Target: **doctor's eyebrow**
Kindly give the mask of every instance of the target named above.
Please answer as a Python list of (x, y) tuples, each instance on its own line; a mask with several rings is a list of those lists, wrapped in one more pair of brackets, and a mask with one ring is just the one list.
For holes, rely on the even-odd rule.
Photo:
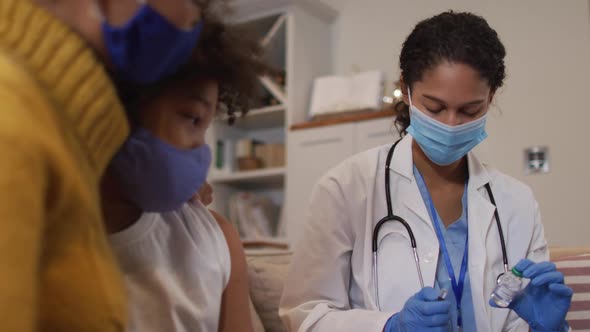
[[(438, 103), (446, 106), (447, 104), (446, 102), (440, 99), (430, 95), (424, 94), (422, 96), (428, 99)], [(479, 99), (477, 100), (471, 101), (463, 104), (461, 105), (462, 107), (466, 106), (477, 105), (482, 103), (486, 101), (483, 99)]]

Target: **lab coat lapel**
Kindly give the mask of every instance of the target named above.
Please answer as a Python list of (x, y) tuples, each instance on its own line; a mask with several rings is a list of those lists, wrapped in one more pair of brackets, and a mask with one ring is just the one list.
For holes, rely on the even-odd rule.
[(404, 199), (404, 203), (407, 208), (417, 216), (418, 216), (420, 220), (427, 224), (428, 227), (434, 231), (434, 229), (424, 202), (415, 181), (407, 184), (405, 187), (403, 192), (408, 193), (408, 196)]
[(484, 294), (484, 283), (486, 279), (486, 273), (490, 273), (490, 271), (486, 271), (488, 252), (486, 239), (493, 222), (495, 208), (487, 196), (485, 186), (490, 180), (489, 174), (482, 163), (471, 153), (468, 156), (469, 177), (468, 194), (468, 237), (469, 271), (472, 293), (474, 309), (476, 317), (486, 317), (486, 319), (477, 319), (477, 331), (490, 331), (490, 311), (487, 301), (489, 294)]
[(394, 185), (392, 183), (392, 190), (397, 185), (400, 195), (398, 199), (402, 201), (405, 206), (423, 222), (427, 224), (429, 228), (434, 231), (431, 220), (415, 180), (413, 172), (412, 139), (411, 135), (406, 135), (398, 145), (394, 154), (390, 167), (391, 170), (407, 179), (409, 181), (401, 181)]
[[(390, 167), (390, 172), (394, 173), (391, 178), (391, 193), (393, 200), (393, 207), (394, 213), (406, 219), (410, 226), (416, 238), (418, 254), (420, 259), (420, 264), (424, 279), (425, 285), (430, 286), (434, 285), (439, 249), (433, 226), (414, 177), (413, 172), (412, 143), (412, 137), (407, 134), (397, 146)], [(414, 269), (414, 265), (408, 268)]]

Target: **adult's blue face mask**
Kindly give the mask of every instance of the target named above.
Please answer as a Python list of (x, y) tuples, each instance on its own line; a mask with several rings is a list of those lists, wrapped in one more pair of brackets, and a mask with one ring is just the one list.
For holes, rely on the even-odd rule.
[(153, 83), (176, 72), (189, 58), (198, 41), (203, 25), (202, 21), (195, 26), (187, 30), (180, 29), (170, 22), (157, 11), (142, 0), (138, 0), (141, 6), (135, 15), (125, 24), (119, 27), (114, 27), (103, 19), (102, 30), (107, 50), (114, 65), (117, 77), (123, 81), (138, 84), (144, 84)]
[(144, 129), (137, 127), (111, 162), (111, 167), (115, 174), (121, 182), (123, 189), (130, 200), (145, 212), (165, 212), (178, 209), (194, 195), (202, 187), (206, 180), (208, 171), (212, 158), (210, 148), (205, 144), (191, 150), (181, 150), (166, 143)]
[(408, 89), (410, 104), (410, 125), (407, 131), (415, 140), (429, 159), (433, 162), (439, 165), (450, 165), (463, 157), (488, 136), (485, 129), (487, 114), (476, 120), (457, 126), (450, 126), (438, 121), (417, 109), (412, 103), (410, 90)]

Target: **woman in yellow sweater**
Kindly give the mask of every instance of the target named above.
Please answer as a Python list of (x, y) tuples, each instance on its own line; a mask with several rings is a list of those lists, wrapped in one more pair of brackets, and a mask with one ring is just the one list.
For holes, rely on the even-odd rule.
[(200, 9), (185, 0), (76, 0), (0, 0), (0, 194), (0, 326), (2, 331), (123, 331), (126, 318), (126, 301), (122, 284), (105, 235), (99, 201), (98, 184), (107, 164), (128, 134), (128, 124), (107, 69), (118, 79), (136, 84), (152, 83), (176, 71), (189, 57), (200, 33)]

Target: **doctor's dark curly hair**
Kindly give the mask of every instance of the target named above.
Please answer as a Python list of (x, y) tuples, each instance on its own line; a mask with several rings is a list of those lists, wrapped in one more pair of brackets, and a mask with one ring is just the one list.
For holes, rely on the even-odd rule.
[(258, 79), (261, 75), (277, 73), (264, 59), (264, 51), (258, 39), (254, 34), (240, 26), (227, 23), (221, 18), (222, 13), (227, 15), (231, 13), (228, 1), (220, 1), (222, 10), (204, 12), (202, 20), (204, 25), (197, 45), (190, 60), (175, 74), (155, 84), (139, 87), (121, 87), (124, 101), (130, 113), (132, 122), (136, 117), (136, 113), (143, 102), (158, 95), (167, 89), (174, 88), (202, 79), (213, 80), (219, 84), (219, 97), (220, 109), (228, 115), (230, 125), (234, 120), (237, 114), (245, 115), (258, 96)]
[[(417, 24), (404, 43), (399, 59), (402, 78), (405, 84), (410, 87), (416, 82), (421, 80), (424, 72), (435, 67), (443, 62), (460, 63), (469, 65), (479, 72), (482, 78), (487, 81), (492, 91), (495, 91), (502, 86), (506, 75), (504, 59), (506, 54), (504, 46), (500, 40), (496, 31), (490, 27), (484, 18), (471, 13), (448, 11), (422, 21)], [(410, 122), (408, 106), (402, 101), (396, 105), (397, 116), (396, 125), (401, 134), (405, 134)]]

